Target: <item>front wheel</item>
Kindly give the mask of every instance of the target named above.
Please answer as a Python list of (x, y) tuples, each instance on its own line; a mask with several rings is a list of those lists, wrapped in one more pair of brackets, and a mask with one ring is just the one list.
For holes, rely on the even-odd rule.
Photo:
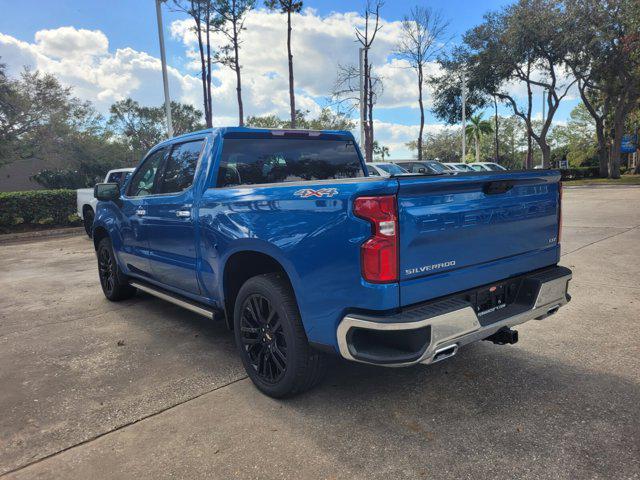
[(112, 301), (118, 301), (130, 298), (136, 293), (136, 289), (128, 284), (125, 276), (120, 272), (113, 250), (111, 241), (108, 237), (102, 239), (99, 243), (97, 251), (99, 276), (100, 281), (103, 292), (106, 298)]
[(234, 312), (234, 323), (235, 339), (245, 368), (249, 376), (259, 390), (272, 397), (277, 398), (292, 396), (312, 388), (321, 380), (326, 369), (326, 359), (323, 354), (310, 347), (303, 327), (294, 295), (288, 282), (278, 272), (251, 277), (241, 288), (236, 301)]

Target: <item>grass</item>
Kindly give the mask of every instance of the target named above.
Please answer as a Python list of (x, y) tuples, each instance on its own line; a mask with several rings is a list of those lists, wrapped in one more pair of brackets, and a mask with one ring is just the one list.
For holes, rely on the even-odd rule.
[(571, 180), (563, 181), (563, 185), (570, 186), (578, 186), (601, 185), (640, 185), (640, 175), (624, 175), (619, 179), (595, 178), (589, 179)]

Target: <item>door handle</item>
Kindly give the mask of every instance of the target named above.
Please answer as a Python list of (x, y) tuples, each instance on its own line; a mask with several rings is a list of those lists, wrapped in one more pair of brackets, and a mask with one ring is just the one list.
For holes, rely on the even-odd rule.
[(142, 209), (138, 209), (134, 212), (139, 216), (143, 216), (146, 215), (146, 210)]
[(176, 216), (180, 218), (188, 218), (191, 216), (191, 212), (188, 210), (177, 210), (176, 212)]

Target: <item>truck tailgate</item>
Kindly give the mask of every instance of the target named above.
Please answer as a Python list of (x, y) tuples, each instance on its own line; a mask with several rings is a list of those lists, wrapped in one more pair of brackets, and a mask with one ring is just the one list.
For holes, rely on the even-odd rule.
[(433, 177), (398, 177), (398, 206), (400, 243), (399, 256), (401, 305), (407, 305), (482, 285), (557, 263), (559, 258), (558, 231), (560, 174), (556, 171), (531, 171), (527, 172), (493, 172)]

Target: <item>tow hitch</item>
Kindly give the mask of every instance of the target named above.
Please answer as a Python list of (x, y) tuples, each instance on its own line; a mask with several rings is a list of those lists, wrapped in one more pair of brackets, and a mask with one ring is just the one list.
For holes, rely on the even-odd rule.
[(493, 342), (495, 344), (501, 345), (510, 344), (514, 344), (518, 342), (518, 332), (507, 327), (503, 327), (496, 332), (492, 335), (486, 338), (485, 340)]

